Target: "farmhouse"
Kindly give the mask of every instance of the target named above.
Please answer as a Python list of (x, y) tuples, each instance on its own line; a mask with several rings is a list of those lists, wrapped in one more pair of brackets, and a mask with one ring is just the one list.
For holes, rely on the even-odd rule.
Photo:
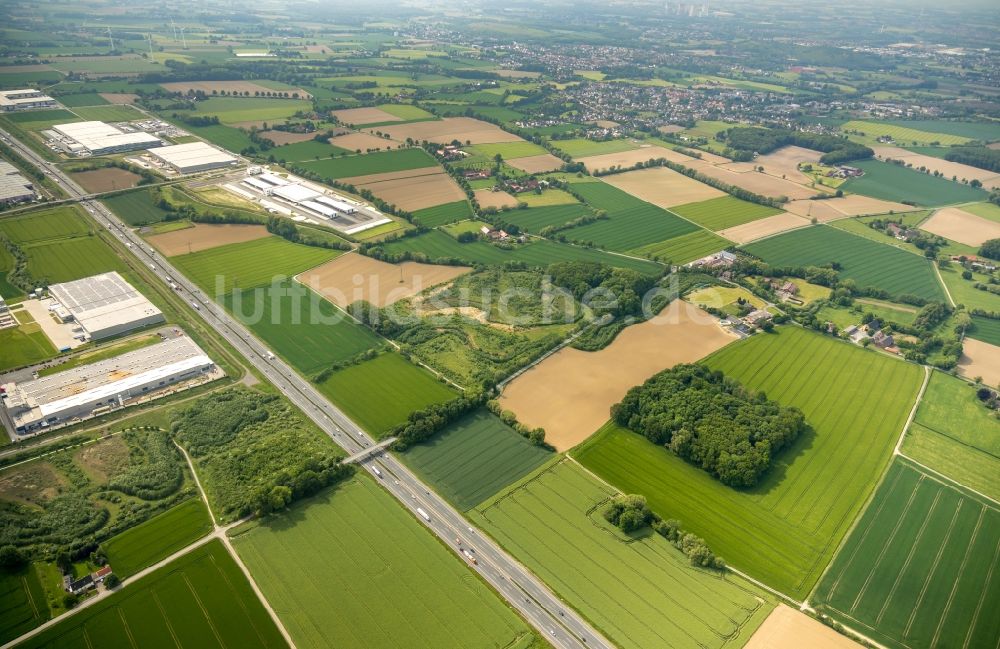
[(68, 152), (78, 156), (98, 155), (159, 147), (164, 143), (156, 136), (140, 131), (127, 132), (113, 125), (98, 121), (80, 122), (54, 125), (51, 130), (45, 132), (58, 146)]
[(170, 167), (179, 174), (186, 174), (235, 165), (238, 161), (237, 158), (228, 153), (207, 144), (201, 141), (162, 147), (148, 151), (151, 157), (161, 163)]
[(33, 200), (36, 196), (32, 182), (20, 174), (17, 168), (5, 161), (0, 161), (0, 206), (7, 206), (26, 201)]
[(34, 89), (20, 89), (16, 90), (8, 90), (0, 92), (0, 111), (7, 112), (11, 112), (19, 110), (23, 110), (45, 108), (51, 108), (56, 106), (56, 101), (52, 98)]
[(744, 323), (750, 326), (759, 326), (773, 318), (773, 315), (764, 309), (757, 309), (746, 315), (743, 319)]
[(150, 395), (160, 395), (178, 385), (195, 379), (210, 380), (218, 377), (214, 363), (195, 343), (184, 335), (144, 348), (90, 364), (72, 368), (25, 382), (11, 382), (2, 386), (5, 395), (4, 402), (17, 433), (23, 435), (106, 413), (126, 406)]
[(723, 268), (732, 266), (736, 262), (737, 257), (734, 253), (727, 251), (722, 251), (690, 262), (685, 267), (695, 268), (697, 267), (718, 268)]
[(63, 322), (76, 322), (82, 329), (87, 338), (98, 340), (165, 321), (162, 312), (122, 278), (118, 272), (110, 272), (73, 281), (49, 286), (49, 293), (53, 301), (48, 309)]

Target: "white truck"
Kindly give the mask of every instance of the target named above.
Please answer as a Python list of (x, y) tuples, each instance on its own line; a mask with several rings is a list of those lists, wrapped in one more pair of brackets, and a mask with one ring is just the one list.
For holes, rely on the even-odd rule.
[(383, 475), (378, 467), (373, 466), (372, 469), (373, 473), (378, 477), (382, 479)]
[(422, 508), (417, 507), (417, 511), (418, 513), (425, 521), (430, 522), (430, 517), (428, 513)]
[(273, 360), (276, 358), (275, 357), (274, 353), (269, 350), (265, 350), (265, 357), (269, 360)]

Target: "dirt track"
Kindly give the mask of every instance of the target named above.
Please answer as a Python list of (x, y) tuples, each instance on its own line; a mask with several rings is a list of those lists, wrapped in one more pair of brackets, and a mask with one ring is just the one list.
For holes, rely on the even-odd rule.
[(546, 441), (560, 451), (573, 447), (587, 438), (609, 419), (610, 407), (621, 399), (630, 388), (641, 383), (654, 374), (678, 363), (695, 361), (735, 340), (736, 336), (723, 330), (716, 319), (700, 309), (678, 299), (654, 319), (627, 328), (619, 334), (612, 344), (596, 353), (566, 348), (549, 357), (508, 384), (499, 399), (503, 407), (512, 410), (525, 425), (546, 428)]

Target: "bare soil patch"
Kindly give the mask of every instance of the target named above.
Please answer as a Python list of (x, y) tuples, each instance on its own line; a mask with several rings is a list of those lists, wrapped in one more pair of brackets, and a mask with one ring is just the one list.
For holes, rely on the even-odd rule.
[(857, 649), (861, 646), (850, 639), (803, 613), (780, 603), (756, 631), (743, 649), (797, 649), (808, 646), (812, 649)]
[(129, 459), (129, 447), (120, 436), (115, 436), (81, 448), (74, 456), (75, 461), (92, 477), (99, 482), (106, 482), (111, 475)]
[(211, 96), (214, 89), (220, 96), (224, 90), (229, 95), (235, 92), (240, 93), (249, 92), (251, 97), (267, 96), (267, 93), (281, 93), (288, 92), (290, 98), (296, 91), (299, 98), (307, 99), (311, 98), (311, 94), (300, 88), (294, 88), (286, 90), (277, 90), (249, 81), (234, 80), (228, 81), (193, 81), (160, 83), (160, 86), (171, 92), (177, 92), (184, 93), (201, 91)]
[(1000, 384), (1000, 347), (968, 337), (963, 340), (963, 354), (958, 363), (958, 372), (967, 378), (982, 377), (984, 384), (994, 386)]
[(587, 438), (609, 419), (611, 406), (620, 400), (630, 388), (641, 383), (654, 374), (678, 363), (693, 362), (737, 339), (718, 325), (718, 320), (693, 305), (677, 299), (656, 318), (625, 328), (608, 347), (596, 352), (586, 352), (566, 347), (524, 373), (506, 386), (500, 398), (502, 406), (515, 412), (521, 422), (528, 426), (546, 428), (546, 441), (561, 451), (571, 448)]
[(212, 224), (196, 223), (191, 227), (146, 237), (148, 241), (167, 256), (171, 256), (196, 252), (228, 244), (244, 242), (271, 236), (264, 226), (260, 225), (226, 224)]
[(391, 264), (356, 253), (348, 253), (300, 275), (298, 279), (333, 303), (343, 308), (358, 300), (364, 300), (376, 306), (383, 307), (417, 294), (430, 287), (447, 282), (472, 270), (468, 267), (424, 264), (409, 261), (398, 264)]
[(783, 206), (787, 212), (809, 219), (815, 218), (820, 222), (826, 222), (844, 218), (845, 214), (841, 211), (835, 208), (833, 201), (840, 199), (812, 200), (804, 200), (790, 201)]
[(0, 476), (0, 498), (6, 500), (28, 505), (40, 505), (58, 496), (63, 486), (67, 484), (67, 480), (50, 464), (46, 462), (34, 462), (5, 471)]
[(665, 167), (655, 167), (603, 177), (605, 182), (643, 200), (664, 208), (696, 202), (723, 196), (725, 193)]
[(266, 130), (259, 133), (260, 137), (270, 140), (275, 146), (279, 146), (311, 140), (315, 137), (316, 133), (297, 133), (275, 130)]
[(744, 244), (765, 237), (801, 227), (810, 225), (809, 219), (786, 212), (718, 231), (717, 234), (729, 240), (739, 244)]
[(945, 208), (937, 211), (926, 221), (920, 225), (920, 229), (966, 245), (977, 247), (987, 240), (991, 239), (1000, 238), (1000, 223), (991, 221), (957, 208)]
[(330, 144), (345, 149), (353, 151), (359, 150), (363, 152), (370, 150), (385, 150), (398, 147), (399, 143), (366, 133), (351, 133), (349, 134), (337, 136), (329, 140)]
[(492, 124), (468, 117), (453, 117), (444, 119), (404, 124), (383, 126), (378, 129), (395, 140), (404, 141), (409, 137), (418, 141), (425, 140), (438, 143), (449, 143), (456, 140), (473, 144), (523, 141), (519, 136), (507, 132)]
[(901, 160), (915, 169), (923, 167), (933, 172), (938, 171), (948, 179), (956, 177), (960, 180), (964, 179), (971, 180), (976, 179), (981, 181), (986, 189), (993, 189), (1000, 188), (1000, 174), (964, 164), (913, 152), (899, 147), (889, 146), (873, 147), (877, 158)]
[(342, 124), (350, 124), (361, 125), (374, 123), (403, 121), (403, 118), (394, 115), (378, 108), (372, 107), (344, 109), (331, 112)]
[(564, 163), (560, 158), (548, 153), (543, 154), (512, 159), (506, 161), (509, 165), (530, 174), (551, 171), (561, 168)]
[(503, 191), (494, 191), (486, 189), (474, 190), (474, 196), (481, 207), (486, 208), (493, 207), (493, 208), (516, 207), (518, 204), (518, 200), (515, 196)]
[(100, 96), (111, 104), (133, 104), (138, 100), (139, 95), (132, 93), (99, 93)]
[(753, 171), (748, 171), (741, 173), (719, 166), (715, 166), (703, 159), (690, 164), (705, 175), (759, 194), (774, 198), (785, 196), (792, 200), (808, 198), (818, 193), (823, 193), (819, 190), (812, 189), (788, 180)]
[(141, 177), (127, 170), (112, 167), (87, 171), (72, 173), (72, 179), (89, 192), (104, 192), (135, 187)]
[(785, 204), (786, 211), (809, 218), (815, 217), (819, 222), (825, 222), (851, 216), (862, 216), (913, 211), (914, 207), (903, 204), (855, 194), (851, 194), (838, 198), (832, 198), (820, 200), (799, 200), (791, 201)]
[(673, 150), (658, 146), (649, 146), (637, 149), (580, 158), (576, 161), (583, 163), (591, 172), (610, 169), (611, 167), (618, 166), (626, 168), (651, 160), (662, 158), (682, 164), (689, 164), (696, 159)]
[(676, 133), (685, 130), (684, 126), (673, 124), (659, 126), (657, 130), (661, 133), (668, 134)]
[(407, 211), (411, 211), (462, 200), (466, 197), (465, 193), (449, 175), (443, 171), (433, 174), (396, 179), (358, 185), (371, 191), (381, 199)]

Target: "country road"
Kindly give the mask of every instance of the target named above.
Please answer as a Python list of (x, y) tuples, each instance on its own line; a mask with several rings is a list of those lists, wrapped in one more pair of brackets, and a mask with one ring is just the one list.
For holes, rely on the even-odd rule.
[[(532, 573), (471, 524), (455, 509), (422, 482), (392, 455), (381, 452), (359, 461), (358, 465), (374, 473), (376, 466), (382, 475), (375, 479), (421, 522), (437, 535), (455, 554), (486, 581), (550, 643), (559, 648), (614, 647), (577, 613), (566, 605)], [(43, 170), (71, 196), (76, 198), (99, 227), (107, 228), (142, 263), (151, 269), (164, 284), (172, 281), (180, 286), (180, 293), (196, 313), (349, 454), (354, 455), (376, 443), (354, 422), (316, 390), (314, 386), (273, 354), (240, 323), (158, 254), (142, 239), (99, 202), (87, 199), (87, 194), (57, 167), (46, 162), (39, 155), (4, 131), (0, 130), (19, 154)], [(455, 542), (456, 537), (464, 539), (465, 547), (474, 549), (479, 565), (471, 565), (460, 552)], [(419, 507), (427, 513), (426, 519), (417, 513)]]

